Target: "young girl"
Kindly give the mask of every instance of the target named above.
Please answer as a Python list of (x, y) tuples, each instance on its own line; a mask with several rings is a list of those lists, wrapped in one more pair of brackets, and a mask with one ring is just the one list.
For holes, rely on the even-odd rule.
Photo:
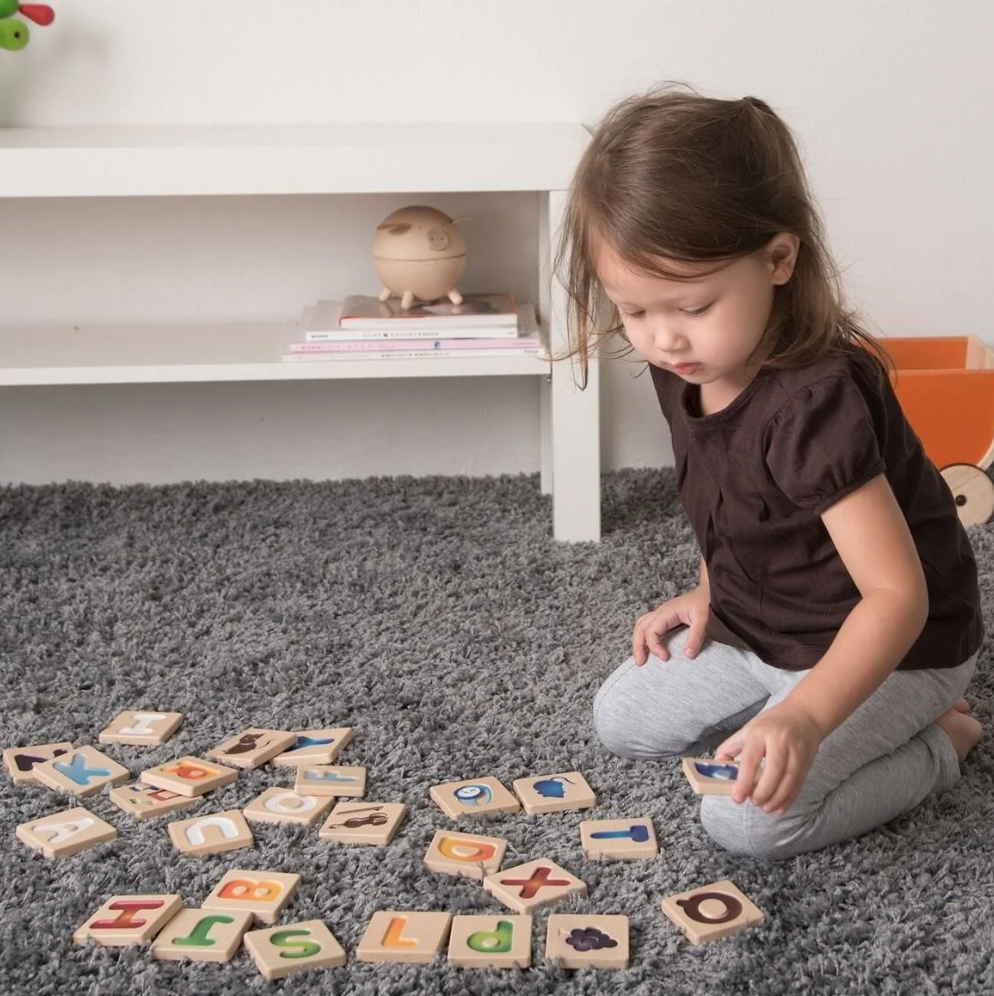
[[(786, 858), (860, 835), (914, 808), (930, 793), (955, 784), (961, 762), (983, 732), (963, 699), (983, 636), (976, 565), (950, 491), (901, 413), (880, 348), (843, 305), (795, 144), (786, 124), (759, 99), (718, 100), (673, 87), (622, 102), (604, 119), (577, 169), (558, 256), (568, 280), (571, 351), (585, 374), (588, 357), (619, 332), (646, 363), (672, 437), (679, 493), (701, 549), (700, 584), (636, 620), (630, 658), (607, 679), (594, 701), (594, 722), (603, 745), (622, 756), (651, 759), (698, 755), (717, 745), (715, 757), (741, 762), (732, 797), (704, 796), (700, 814), (707, 833), (728, 850), (768, 858)], [(597, 324), (608, 307), (613, 321)]]

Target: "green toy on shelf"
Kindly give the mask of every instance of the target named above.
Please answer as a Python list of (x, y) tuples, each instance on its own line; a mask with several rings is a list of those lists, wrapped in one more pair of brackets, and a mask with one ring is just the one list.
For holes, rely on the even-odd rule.
[(30, 39), (30, 32), (26, 23), (14, 15), (20, 14), (42, 26), (49, 26), (53, 21), (56, 13), (50, 6), (43, 4), (21, 4), (16, 0), (0, 0), (0, 49), (6, 49), (10, 51), (17, 51), (25, 47)]

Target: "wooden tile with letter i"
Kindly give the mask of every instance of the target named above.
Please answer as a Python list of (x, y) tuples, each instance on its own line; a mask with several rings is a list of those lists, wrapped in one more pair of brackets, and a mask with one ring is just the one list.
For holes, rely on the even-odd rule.
[(334, 803), (334, 798), (299, 794), (295, 791), (280, 787), (270, 787), (243, 809), (244, 816), (251, 821), (271, 823), (295, 823), (311, 826), (324, 816)]
[(240, 810), (231, 810), (169, 823), (168, 828), (169, 835), (175, 847), (184, 854), (193, 857), (224, 852), (254, 846), (254, 837)]
[(182, 723), (184, 718), (182, 714), (173, 712), (139, 711), (125, 711), (117, 715), (106, 728), (99, 733), (98, 738), (99, 743), (111, 743), (140, 746), (160, 746), (172, 736)]
[(511, 909), (521, 913), (529, 913), (538, 908), (553, 904), (573, 894), (585, 897), (587, 892), (586, 884), (549, 859), (542, 858), (488, 875), (483, 880), (484, 889)]
[(184, 796), (170, 790), (158, 788), (138, 782), (128, 785), (112, 788), (108, 794), (110, 799), (116, 806), (140, 820), (144, 820), (197, 805), (202, 801), (200, 797)]
[(457, 967), (472, 968), (529, 968), (531, 961), (532, 916), (525, 915), (455, 915), (451, 923), (448, 951), (448, 961)]
[(331, 764), (345, 746), (349, 744), (353, 737), (353, 728), (329, 728), (301, 731), (295, 733), (296, 740), (295, 744), (272, 759), (273, 766), (325, 765)]
[(206, 753), (209, 758), (243, 769), (253, 769), (262, 765), (282, 752), (297, 741), (296, 733), (257, 728), (250, 728), (224, 742)]
[(31, 848), (40, 851), (48, 859), (66, 857), (119, 837), (117, 829), (82, 806), (37, 819), (17, 826), (15, 832), (18, 839)]
[(199, 796), (234, 782), (239, 776), (238, 770), (211, 762), (206, 762), (197, 757), (188, 756), (148, 769), (141, 773), (140, 781), (190, 797)]
[(536, 777), (532, 776), (515, 780), (512, 786), (528, 814), (538, 814), (585, 809), (596, 805), (596, 796), (580, 772), (565, 773)]
[(432, 961), (445, 945), (448, 938), (452, 915), (447, 912), (419, 912), (379, 911), (374, 913), (358, 946), (356, 954), (358, 960), (368, 962), (428, 963)]
[(183, 907), (181, 897), (177, 894), (140, 894), (114, 896), (108, 900), (73, 933), (73, 942), (81, 946), (91, 939), (104, 946), (123, 946), (145, 944)]
[(132, 777), (129, 770), (90, 745), (85, 745), (66, 754), (36, 765), (33, 772), (38, 782), (57, 791), (66, 792), (78, 797), (88, 797), (101, 792), (104, 788), (122, 783)]
[(71, 742), (60, 742), (30, 746), (8, 748), (3, 751), (3, 759), (14, 784), (36, 784), (37, 780), (33, 772), (34, 767), (70, 752), (73, 748)]
[(238, 869), (231, 869), (225, 874), (202, 904), (202, 908), (221, 911), (240, 910), (251, 912), (261, 923), (274, 924), (284, 908), (296, 892), (301, 878), (300, 874)]
[(456, 819), (461, 816), (494, 815), (504, 812), (517, 813), (520, 809), (520, 802), (497, 778), (487, 776), (479, 778), (435, 785), (430, 787), (430, 797), (450, 819)]
[(580, 822), (581, 843), (584, 854), (589, 860), (616, 859), (655, 859), (658, 854), (658, 845), (651, 817), (624, 819), (585, 821)]
[(466, 877), (481, 881), (486, 875), (498, 870), (506, 852), (507, 840), (503, 838), (463, 833), (445, 830), (437, 830), (424, 860), (425, 867), (432, 872)]
[(370, 803), (360, 802), (341, 802), (337, 804), (319, 831), (319, 838), (342, 843), (367, 844), (382, 846), (389, 844), (395, 835), (406, 813), (406, 805), (397, 803)]
[(366, 780), (366, 768), (343, 766), (302, 764), (297, 767), (297, 772), (294, 787), (295, 791), (302, 794), (331, 797), (360, 797), (365, 794)]
[(622, 915), (598, 915), (550, 914), (547, 927), (546, 958), (567, 969), (596, 968), (627, 969), (629, 961), (629, 917)]
[(750, 925), (762, 923), (765, 915), (730, 880), (723, 880), (707, 886), (667, 897), (662, 902), (662, 912), (682, 930), (693, 944), (698, 945), (731, 935)]
[(251, 913), (236, 910), (225, 912), (186, 908), (179, 911), (163, 929), (153, 943), (151, 949), (152, 958), (163, 960), (184, 960), (204, 962), (229, 962), (241, 945), (243, 934), (252, 925), (254, 917)]
[(269, 980), (276, 980), (300, 971), (321, 968), (342, 967), (346, 962), (346, 953), (325, 924), (319, 920), (311, 920), (247, 932), (244, 936), (244, 943), (260, 972)]

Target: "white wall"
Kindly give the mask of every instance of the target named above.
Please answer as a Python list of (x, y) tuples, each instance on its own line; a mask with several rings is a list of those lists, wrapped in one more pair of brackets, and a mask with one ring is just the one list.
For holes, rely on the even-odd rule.
[[(988, 44), (994, 35), (994, 4), (964, 0), (938, 10), (933, 0), (840, 0), (817, 5), (788, 0), (714, 0), (699, 4), (659, 0), (436, 0), (283, 0), (269, 7), (236, 0), (178, 6), (163, 0), (55, 0), (57, 20), (20, 53), (0, 52), (0, 125), (329, 121), (596, 120), (615, 99), (665, 78), (687, 79), (718, 95), (758, 94), (776, 106), (796, 129), (853, 299), (880, 330), (893, 334), (976, 334), (994, 342), (994, 322), (986, 305), (994, 213), (994, 157), (988, 124), (994, 91)], [(11, 389), (0, 392), (0, 481), (79, 478), (120, 481), (534, 471), (538, 467), (537, 399), (531, 383), (500, 379), (462, 382)], [(179, 318), (287, 318), (313, 298), (377, 286), (367, 260), (369, 228), (406, 198), (293, 198), (7, 203), (0, 218), (0, 323)], [(507, 287), (522, 296), (535, 293), (535, 204), (529, 194), (431, 199), (441, 207), (471, 214), (469, 290)], [(648, 380), (622, 362), (605, 370), (602, 408), (604, 469), (665, 463), (670, 453)]]

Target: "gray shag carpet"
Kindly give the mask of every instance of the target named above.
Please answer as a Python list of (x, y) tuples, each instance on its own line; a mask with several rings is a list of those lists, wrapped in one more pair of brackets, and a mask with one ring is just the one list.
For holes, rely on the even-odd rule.
[[(16, 825), (71, 806), (47, 788), (0, 782), (5, 863), (0, 907), (0, 990), (5, 996), (69, 994), (420, 993), (833, 994), (988, 994), (994, 992), (994, 763), (989, 732), (964, 767), (957, 787), (865, 838), (777, 865), (727, 855), (708, 841), (678, 764), (634, 762), (610, 757), (593, 738), (589, 708), (597, 686), (626, 654), (635, 616), (694, 582), (698, 552), (675, 496), (673, 472), (626, 471), (603, 478), (604, 540), (598, 545), (562, 546), (551, 541), (551, 505), (532, 476), (110, 488), (80, 484), (0, 490), (0, 740), (5, 747), (62, 740), (88, 744), (119, 710), (149, 708), (184, 712), (186, 723), (165, 747), (104, 747), (132, 771), (207, 749), (250, 725), (289, 729), (353, 726), (356, 736), (339, 761), (369, 768), (367, 800), (406, 802), (409, 816), (388, 848), (328, 845), (311, 828), (254, 824), (255, 848), (199, 859), (180, 856), (169, 843), (165, 823), (198, 812), (244, 806), (267, 786), (291, 782), (289, 769), (259, 768), (208, 798), (200, 809), (137, 824), (101, 795), (82, 802), (120, 828), (119, 840), (52, 862), (15, 840)], [(360, 963), (353, 953), (375, 909), (497, 913), (504, 909), (475, 882), (426, 872), (421, 863), (435, 828), (456, 827), (503, 835), (512, 843), (505, 865), (548, 856), (586, 880), (590, 892), (579, 911), (629, 915), (633, 956), (628, 971), (567, 971), (544, 960), (546, 910), (536, 915), (530, 969), (499, 971)], [(323, 918), (350, 955), (346, 966), (267, 983), (242, 948), (228, 964), (159, 963), (146, 948), (75, 947), (70, 935), (110, 894), (173, 891), (195, 907), (233, 866), (301, 873), (302, 886), (279, 922)], [(503, 779), (579, 769), (600, 797), (596, 811), (451, 823), (428, 798), (431, 784), (489, 774)], [(706, 947), (693, 948), (659, 911), (663, 896), (729, 877), (766, 912), (766, 923)], [(653, 816), (661, 849), (654, 862), (588, 862), (579, 847), (580, 819)], [(994, 623), (994, 525), (973, 529), (989, 629)], [(989, 643), (969, 698), (990, 731), (994, 663)]]

